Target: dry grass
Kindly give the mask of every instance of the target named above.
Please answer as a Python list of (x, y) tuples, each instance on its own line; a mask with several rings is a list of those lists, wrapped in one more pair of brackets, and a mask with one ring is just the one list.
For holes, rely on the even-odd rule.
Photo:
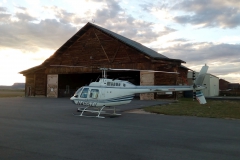
[(178, 101), (178, 102), (170, 104), (171, 105), (156, 106), (144, 108), (145, 111), (159, 114), (174, 115), (179, 115), (194, 116), (201, 117), (220, 118), (229, 118), (240, 119), (240, 101), (227, 101), (207, 100), (207, 104), (203, 105), (201, 105), (196, 101), (192, 101), (192, 99), (183, 98)]
[(24, 97), (25, 93), (24, 90), (0, 90), (0, 98), (13, 97)]

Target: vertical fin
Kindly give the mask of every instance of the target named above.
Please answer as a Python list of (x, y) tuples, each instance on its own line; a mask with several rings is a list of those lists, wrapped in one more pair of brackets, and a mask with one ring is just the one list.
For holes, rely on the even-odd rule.
[(195, 84), (198, 85), (202, 85), (203, 82), (206, 74), (209, 67), (205, 64), (205, 66), (203, 66), (199, 73), (199, 74), (196, 80), (195, 79)]

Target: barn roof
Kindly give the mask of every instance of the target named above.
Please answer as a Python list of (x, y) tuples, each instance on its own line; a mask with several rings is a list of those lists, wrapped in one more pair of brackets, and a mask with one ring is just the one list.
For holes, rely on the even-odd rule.
[(181, 65), (179, 66), (184, 69), (193, 71), (193, 70), (185, 66)]
[(161, 54), (160, 54), (157, 52), (137, 42), (127, 38), (123, 36), (111, 31), (101, 27), (94, 24), (89, 23), (98, 29), (108, 34), (122, 42), (142, 52), (153, 58), (158, 58), (169, 59), (169, 58)]
[(149, 48), (135, 41), (118, 34), (107, 29), (101, 27), (91, 23), (89, 22), (83, 27), (74, 35), (67, 41), (58, 49), (55, 52), (52, 56), (47, 59), (40, 65), (20, 72), (22, 74), (24, 74), (28, 72), (33, 72), (37, 70), (39, 70), (43, 68), (42, 66), (45, 66), (51, 59), (53, 57), (61, 54), (77, 41), (89, 28), (93, 27), (112, 37), (133, 48), (150, 57), (157, 60), (160, 59), (168, 61), (176, 61), (182, 63), (187, 63), (179, 59), (171, 59)]

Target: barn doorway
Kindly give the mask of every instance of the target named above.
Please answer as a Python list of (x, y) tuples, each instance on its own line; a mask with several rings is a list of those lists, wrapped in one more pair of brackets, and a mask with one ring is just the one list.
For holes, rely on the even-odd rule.
[[(58, 77), (58, 97), (69, 97), (73, 96), (73, 95), (77, 89), (83, 86), (89, 85), (91, 82), (98, 81), (98, 79), (102, 77), (102, 73), (83, 73), (81, 74), (59, 74)], [(140, 85), (140, 72), (138, 71), (128, 71), (126, 72), (107, 72), (107, 78), (113, 79), (126, 80), (136, 85)]]

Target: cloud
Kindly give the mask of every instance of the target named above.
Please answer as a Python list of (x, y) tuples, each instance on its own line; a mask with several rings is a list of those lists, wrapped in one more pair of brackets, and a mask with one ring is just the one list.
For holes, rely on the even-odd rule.
[[(159, 31), (154, 31), (154, 23), (135, 19), (131, 16), (124, 14), (124, 11), (119, 4), (115, 1), (108, 1), (106, 6), (95, 11), (86, 11), (92, 16), (79, 15), (67, 11), (56, 6), (44, 6), (43, 9), (48, 11), (52, 13), (55, 17), (55, 19), (43, 19), (30, 15), (24, 7), (16, 7), (22, 10), (21, 12), (11, 13), (13, 14), (0, 13), (0, 20), (5, 19), (4, 23), (0, 23), (0, 47), (19, 49), (25, 52), (32, 52), (36, 51), (40, 48), (44, 48), (49, 49), (56, 50), (78, 31), (78, 26), (83, 26), (90, 20), (94, 19), (95, 23), (96, 24), (141, 43), (148, 43), (152, 41), (156, 41), (158, 37), (177, 31), (169, 27), (163, 27), (163, 29)], [(7, 8), (0, 8), (3, 12), (7, 11)], [(14, 21), (10, 19), (15, 19)]]
[(7, 8), (3, 7), (0, 7), (0, 19), (1, 23), (7, 22), (10, 18), (11, 16), (12, 15), (5, 12), (7, 12)]
[(17, 8), (22, 10), (25, 11), (28, 9), (26, 7), (18, 6)]
[(0, 12), (6, 12), (8, 10), (4, 7), (0, 7)]
[(193, 62), (200, 61), (219, 61), (230, 62), (237, 59), (235, 58), (240, 56), (239, 55), (240, 44), (216, 44), (205, 42), (199, 42), (197, 43), (185, 43), (183, 44), (179, 43), (171, 47), (167, 48), (169, 50), (166, 52), (162, 54), (164, 54), (169, 57), (178, 57), (184, 60), (185, 61)]
[(56, 50), (58, 48), (67, 40), (74, 34), (76, 33), (77, 29), (77, 28), (72, 26), (68, 24), (68, 25), (61, 23), (54, 19), (48, 19), (39, 21), (41, 22), (35, 23), (31, 23), (30, 21), (36, 19), (27, 15), (21, 14), (21, 16), (17, 15), (17, 17), (24, 21), (19, 21), (13, 22), (9, 21), (9, 23), (5, 24), (0, 24), (0, 47), (19, 49), (23, 51), (33, 52), (38, 50), (39, 48), (43, 48)]
[(33, 17), (28, 14), (24, 13), (17, 13), (16, 12), (15, 17), (22, 21), (32, 21), (37, 20), (37, 19)]
[(173, 19), (177, 22), (183, 24), (202, 25), (200, 26), (207, 27), (212, 27), (231, 28), (235, 28), (239, 26), (240, 24), (240, 1), (238, 0), (227, 0), (229, 1), (223, 0), (183, 0), (176, 4), (170, 9), (174, 10), (183, 11), (185, 14), (179, 16), (175, 16)]
[(57, 7), (58, 6), (53, 6), (49, 7), (46, 6), (42, 7), (46, 10), (47, 10), (53, 13), (55, 16), (61, 23), (66, 24), (73, 23), (75, 18), (76, 18), (76, 15), (73, 13), (67, 12), (67, 11)]
[(240, 74), (240, 61), (239, 56), (240, 44), (217, 44), (204, 42), (198, 43), (190, 43), (192, 42), (182, 43), (180, 42), (173, 46), (166, 48), (165, 47), (165, 51), (161, 52), (161, 49), (158, 49), (160, 53), (170, 58), (179, 59), (180, 59), (187, 62), (185, 65), (197, 71), (199, 70), (202, 65), (207, 64), (210, 66), (209, 71), (209, 73), (214, 74), (212, 75), (220, 76), (228, 74)]
[(137, 19), (130, 15), (127, 15), (124, 10), (119, 4), (117, 1), (107, 1), (107, 7), (97, 10), (94, 16), (94, 21), (95, 19), (96, 24), (126, 37), (136, 41), (140, 43), (148, 43), (152, 41), (156, 41), (158, 37), (177, 31), (174, 29), (169, 27), (165, 27), (160, 31), (154, 31), (154, 27), (155, 23), (145, 21)]

